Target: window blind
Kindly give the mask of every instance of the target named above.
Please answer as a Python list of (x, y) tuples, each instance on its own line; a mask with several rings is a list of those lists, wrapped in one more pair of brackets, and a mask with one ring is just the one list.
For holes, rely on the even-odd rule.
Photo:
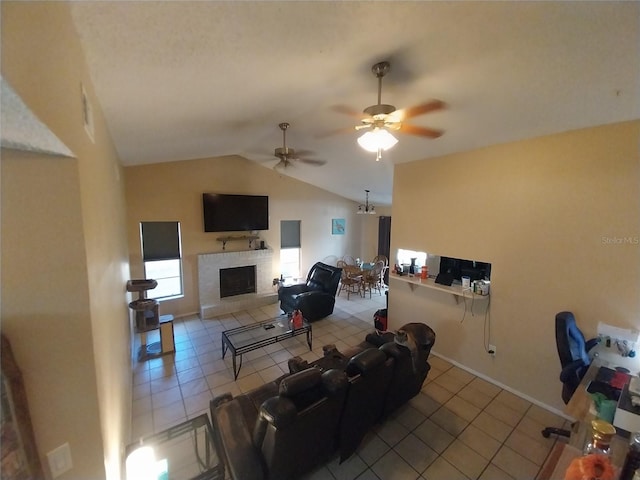
[(179, 222), (141, 222), (141, 230), (143, 257), (143, 261), (149, 261), (175, 259), (181, 259), (180, 248), (180, 241)]
[(301, 221), (297, 220), (281, 220), (281, 248), (301, 248), (300, 233), (300, 227)]

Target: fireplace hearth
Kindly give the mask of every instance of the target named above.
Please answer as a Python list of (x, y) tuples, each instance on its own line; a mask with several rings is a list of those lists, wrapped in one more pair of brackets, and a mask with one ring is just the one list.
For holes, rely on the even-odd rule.
[[(273, 250), (269, 248), (255, 250), (239, 251), (227, 251), (198, 254), (198, 288), (200, 308), (200, 318), (204, 319), (242, 310), (252, 309), (277, 302), (277, 291), (273, 285), (272, 281), (274, 277), (273, 261)], [(249, 293), (238, 292), (228, 296), (222, 296), (228, 293), (222, 291), (220, 270), (234, 270), (240, 267), (251, 267), (255, 269), (253, 275), (254, 283), (253, 290)], [(242, 290), (248, 288), (241, 280), (238, 290)]]

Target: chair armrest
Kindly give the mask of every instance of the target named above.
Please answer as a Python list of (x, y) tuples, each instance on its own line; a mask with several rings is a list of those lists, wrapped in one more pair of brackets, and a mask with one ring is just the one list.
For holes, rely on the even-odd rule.
[(278, 292), (279, 297), (282, 295), (296, 295), (300, 294), (309, 290), (309, 287), (305, 284), (296, 284), (294, 285), (279, 287)]
[(560, 380), (563, 384), (570, 380), (572, 376), (577, 376), (577, 370), (587, 365), (582, 361), (584, 360), (578, 359), (566, 365), (562, 370), (560, 374)]
[(593, 348), (600, 343), (600, 339), (598, 338), (594, 338), (589, 340), (585, 343), (585, 348), (588, 353), (592, 348)]
[(259, 451), (254, 447), (251, 434), (245, 421), (240, 404), (235, 398), (216, 404), (211, 410), (214, 432), (218, 440), (231, 478), (235, 480), (265, 480), (263, 462)]

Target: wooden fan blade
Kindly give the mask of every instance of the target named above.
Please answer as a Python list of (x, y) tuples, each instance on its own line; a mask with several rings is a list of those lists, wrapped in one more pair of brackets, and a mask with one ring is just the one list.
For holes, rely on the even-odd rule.
[(326, 160), (312, 159), (304, 158), (300, 158), (299, 161), (306, 164), (317, 166), (321, 166), (327, 164)]
[(301, 149), (301, 150), (296, 149), (295, 152), (295, 156), (298, 157), (307, 157), (315, 154), (315, 152), (314, 151)]
[(444, 132), (440, 130), (432, 129), (403, 123), (400, 127), (399, 131), (403, 133), (415, 135), (422, 136), (430, 138), (437, 138), (441, 136)]
[(332, 110), (336, 112), (358, 118), (364, 118), (369, 116), (360, 111), (355, 110), (351, 107), (344, 105), (336, 105), (331, 107)]
[(323, 138), (335, 135), (337, 134), (352, 133), (356, 131), (356, 127), (352, 126), (350, 127), (346, 127), (319, 134), (316, 135), (316, 138)]
[(418, 105), (404, 109), (403, 109), (398, 112), (398, 116), (402, 119), (408, 119), (410, 118), (446, 108), (446, 103), (439, 100), (431, 100), (431, 101)]

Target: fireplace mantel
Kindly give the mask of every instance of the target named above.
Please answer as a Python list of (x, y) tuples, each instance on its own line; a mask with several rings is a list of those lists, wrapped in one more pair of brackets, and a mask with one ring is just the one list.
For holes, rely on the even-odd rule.
[[(253, 308), (277, 302), (277, 294), (273, 286), (273, 268), (272, 264), (273, 250), (268, 248), (265, 249), (238, 251), (228, 251), (198, 254), (198, 283), (200, 307), (200, 315), (202, 319), (249, 308)], [(247, 266), (256, 265), (256, 293), (239, 295), (224, 298), (220, 298), (220, 269)]]

